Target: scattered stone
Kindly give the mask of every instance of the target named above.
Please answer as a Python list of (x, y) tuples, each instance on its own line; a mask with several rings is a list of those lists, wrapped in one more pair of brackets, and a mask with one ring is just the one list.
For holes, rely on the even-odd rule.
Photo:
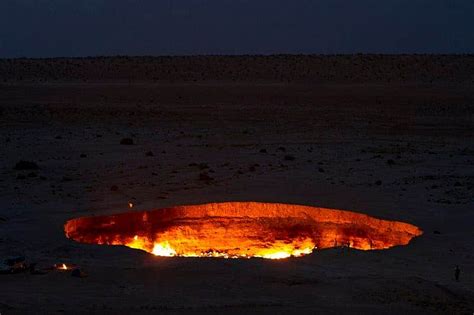
[(198, 166), (200, 170), (208, 169), (209, 167), (207, 163), (200, 163)]
[(39, 169), (38, 165), (34, 162), (21, 160), (22, 161), (17, 162), (14, 168), (16, 170), (35, 170)]
[(120, 142), (121, 145), (133, 145), (134, 143), (133, 139), (129, 138), (123, 138)]
[(29, 265), (29, 270), (31, 275), (43, 275), (47, 274), (47, 272), (43, 270), (36, 269), (36, 265), (38, 265), (35, 263), (33, 263)]
[(256, 171), (256, 167), (254, 166), (250, 166), (249, 169), (250, 172), (255, 172)]
[(206, 173), (201, 173), (199, 176), (199, 180), (204, 181), (211, 181), (215, 179), (213, 178)]
[(11, 274), (25, 272), (29, 267), (25, 260), (25, 256), (19, 256), (17, 257), (9, 258), (4, 261), (4, 262), (0, 264), (0, 274)]
[(380, 180), (378, 180), (374, 183), (379, 186), (382, 184), (382, 181)]
[(286, 152), (286, 148), (284, 147), (280, 147), (276, 149), (278, 150), (276, 151)]
[(23, 180), (26, 179), (26, 176), (22, 174), (18, 174), (20, 175), (17, 175), (17, 179)]
[(267, 150), (265, 149), (260, 149), (260, 151), (258, 152), (263, 153), (267, 153)]
[(439, 234), (437, 235), (441, 234), (441, 232), (437, 230), (434, 230), (433, 233), (435, 234)]
[(291, 155), (285, 155), (284, 160), (289, 161), (294, 161), (295, 159), (295, 157)]
[(80, 154), (80, 158), (86, 158), (87, 156), (87, 154)]
[(31, 178), (33, 178), (37, 177), (37, 174), (34, 172), (32, 172), (27, 175), (27, 176)]
[(71, 275), (72, 277), (85, 278), (88, 276), (86, 273), (79, 268), (74, 269), (71, 273)]
[(324, 169), (320, 167), (318, 170), (320, 173), (324, 173), (326, 171)]
[(459, 182), (455, 182), (454, 187), (460, 187), (463, 185)]
[(63, 182), (68, 182), (72, 181), (72, 178), (65, 176), (63, 176), (62, 181)]
[(148, 153), (147, 151), (145, 155), (149, 157), (153, 157), (154, 155), (152, 151), (148, 151)]
[(112, 191), (118, 191), (119, 187), (118, 189), (118, 186), (114, 185), (112, 185), (110, 189)]
[(5, 264), (9, 266), (13, 266), (18, 263), (25, 262), (25, 256), (15, 256), (17, 257), (13, 257), (5, 259)]
[(387, 159), (387, 164), (391, 166), (396, 164), (394, 160), (390, 159), (388, 161)]

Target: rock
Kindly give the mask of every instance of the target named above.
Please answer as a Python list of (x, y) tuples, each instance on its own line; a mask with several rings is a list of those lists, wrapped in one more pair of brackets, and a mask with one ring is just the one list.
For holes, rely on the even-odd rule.
[(206, 173), (201, 173), (199, 176), (199, 180), (204, 181), (210, 181), (215, 180)]
[(117, 187), (119, 186), (113, 185), (110, 187), (111, 192), (112, 191), (118, 191), (119, 188)]
[(25, 256), (14, 256), (16, 257), (11, 257), (4, 260), (6, 261), (4, 261), (6, 265), (11, 266), (15, 265), (16, 263), (25, 262)]
[(34, 172), (32, 172), (27, 175), (27, 176), (31, 178), (37, 177), (37, 174)]
[(318, 167), (318, 170), (320, 173), (324, 173), (326, 171), (324, 169), (320, 167), (319, 169)]
[(441, 232), (437, 230), (435, 230), (434, 229), (433, 234), (439, 234), (437, 235), (441, 234)]
[(129, 138), (123, 138), (120, 142), (121, 145), (133, 145), (134, 143), (133, 139)]
[(11, 267), (3, 263), (0, 263), (0, 275), (3, 274), (11, 274)]
[(72, 178), (65, 176), (63, 176), (62, 181), (63, 182), (68, 182), (72, 181)]
[(22, 179), (26, 179), (26, 176), (22, 174), (18, 174), (20, 175), (17, 175), (17, 179), (24, 180)]
[(295, 157), (291, 155), (285, 155), (284, 160), (289, 161), (294, 161), (295, 159)]
[(286, 148), (284, 147), (279, 147), (277, 150), (277, 151), (286, 152)]
[(380, 180), (378, 180), (374, 183), (379, 186), (382, 184), (382, 181)]
[(4, 261), (4, 262), (5, 263), (0, 265), (0, 273), (2, 274), (6, 274), (19, 273), (24, 272), (29, 269), (29, 267), (25, 260), (25, 256), (19, 256), (17, 257), (9, 258)]
[(387, 164), (391, 166), (396, 164), (394, 160), (390, 159), (388, 161), (387, 159)]
[(21, 160), (22, 161), (17, 162), (14, 168), (16, 170), (35, 170), (39, 169), (38, 165), (34, 162)]
[(263, 153), (267, 153), (267, 150), (265, 149), (260, 149), (260, 151), (258, 152)]
[(198, 166), (200, 170), (208, 169), (209, 167), (207, 163), (200, 163)]
[(80, 158), (85, 158), (88, 156), (85, 154), (80, 154)]
[(29, 268), (30, 274), (35, 275), (43, 275), (47, 273), (47, 272), (42, 270), (36, 269), (36, 265), (38, 264), (35, 263), (33, 263), (29, 265)]
[(149, 157), (155, 156), (154, 155), (152, 151), (148, 151), (148, 153), (147, 151), (145, 155)]
[(86, 273), (79, 268), (74, 269), (71, 273), (72, 278), (73, 277), (84, 278), (88, 276)]

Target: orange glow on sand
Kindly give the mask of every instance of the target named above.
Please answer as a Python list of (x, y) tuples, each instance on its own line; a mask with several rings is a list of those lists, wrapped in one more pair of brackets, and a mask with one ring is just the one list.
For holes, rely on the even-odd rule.
[(294, 257), (310, 254), (313, 250), (335, 247), (349, 247), (361, 250), (387, 249), (399, 245), (407, 245), (411, 239), (423, 233), (419, 228), (407, 223), (377, 219), (364, 214), (348, 211), (286, 204), (247, 202), (228, 202), (199, 205), (180, 206), (149, 211), (130, 212), (107, 216), (87, 217), (70, 220), (65, 225), (65, 232), (67, 237), (76, 241), (90, 244), (121, 245), (142, 250), (158, 256), (245, 258), (256, 257), (275, 259)]

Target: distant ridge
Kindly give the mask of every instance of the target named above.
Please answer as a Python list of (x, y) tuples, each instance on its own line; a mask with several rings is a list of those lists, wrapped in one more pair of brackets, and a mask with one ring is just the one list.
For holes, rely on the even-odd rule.
[(214, 81), (237, 82), (297, 82), (320, 83), (417, 82), (427, 83), (446, 82), (474, 82), (474, 55), (469, 54), (449, 55), (381, 55), (377, 54), (333, 55), (235, 55), (183, 56), (125, 56), (69, 58), (52, 58), (32, 59), (28, 58), (0, 59), (0, 83), (42, 82), (46, 83), (63, 82), (121, 82), (131, 84), (142, 82), (199, 82)]

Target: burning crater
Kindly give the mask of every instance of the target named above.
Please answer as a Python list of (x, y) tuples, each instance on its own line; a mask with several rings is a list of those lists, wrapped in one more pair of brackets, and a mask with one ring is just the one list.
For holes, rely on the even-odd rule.
[(65, 232), (67, 237), (79, 242), (94, 244), (115, 245), (124, 245), (131, 248), (140, 249), (158, 256), (245, 258), (256, 257), (276, 259), (309, 254), (315, 249), (320, 249), (344, 246), (361, 250), (373, 250), (386, 249), (399, 245), (407, 245), (411, 239), (423, 233), (419, 228), (407, 223), (377, 219), (364, 214), (347, 211), (296, 205), (249, 202), (227, 202), (166, 208), (152, 211), (131, 212), (107, 216), (87, 217), (70, 220), (65, 225)]

